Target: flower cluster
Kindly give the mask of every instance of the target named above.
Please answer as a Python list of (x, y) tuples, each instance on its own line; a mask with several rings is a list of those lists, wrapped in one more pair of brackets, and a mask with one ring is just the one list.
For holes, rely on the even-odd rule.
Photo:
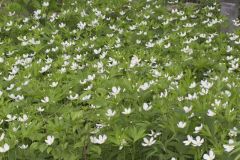
[[(33, 0), (26, 4), (15, 2), (6, 3), (1, 9), (0, 34), (0, 105), (1, 109), (0, 118), (0, 159), (54, 159), (162, 159), (166, 160), (191, 159), (202, 159), (206, 160), (221, 159), (234, 159), (239, 156), (239, 100), (240, 82), (239, 69), (240, 33), (238, 29), (233, 33), (221, 33), (220, 29), (225, 19), (220, 15), (220, 5), (215, 0), (211, 0), (206, 3), (185, 5), (177, 0), (143, 0), (139, 1), (129, 0), (105, 0), (99, 1), (89, 0), (47, 1)], [(235, 26), (240, 27), (239, 19), (233, 21)]]

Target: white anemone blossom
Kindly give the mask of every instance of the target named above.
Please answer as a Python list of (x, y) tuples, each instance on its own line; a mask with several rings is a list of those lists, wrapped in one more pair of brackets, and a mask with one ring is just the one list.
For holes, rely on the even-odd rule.
[(196, 147), (200, 147), (204, 142), (204, 138), (202, 138), (199, 136), (198, 136), (194, 139), (192, 136), (188, 135), (187, 136), (187, 140), (186, 140), (182, 142), (187, 146), (191, 144), (192, 144), (192, 146)]
[(203, 157), (204, 160), (214, 160), (215, 159), (215, 155), (213, 151), (211, 149), (208, 154), (204, 154)]
[(44, 73), (48, 71), (51, 67), (51, 65), (47, 65), (43, 67), (42, 67), (40, 71), (38, 72), (43, 73)]
[(0, 148), (0, 153), (4, 153), (8, 151), (10, 148), (10, 146), (6, 143), (1, 147)]
[(23, 144), (18, 147), (21, 149), (27, 149), (28, 147), (28, 145)]
[(209, 109), (207, 113), (208, 116), (211, 117), (215, 116), (217, 114), (215, 112)]
[(152, 107), (151, 103), (147, 104), (149, 103), (144, 103), (143, 106), (143, 110), (148, 111), (152, 108)]
[(121, 113), (127, 115), (131, 113), (132, 111), (132, 109), (130, 108), (124, 108), (124, 111)]
[(54, 141), (55, 137), (50, 135), (48, 135), (46, 140), (45, 141), (47, 145), (52, 145)]
[(74, 95), (69, 95), (67, 98), (70, 100), (77, 100), (79, 96), (80, 95), (76, 94), (73, 96)]
[(144, 143), (143, 141), (142, 146), (149, 146), (153, 145), (156, 141), (156, 139), (155, 141), (153, 137), (149, 138), (151, 139), (143, 138)]
[(86, 101), (90, 99), (91, 98), (91, 94), (90, 94), (88, 95), (87, 95), (83, 97), (82, 98), (83, 101)]
[(192, 144), (194, 147), (198, 147), (202, 145), (204, 143), (204, 139), (199, 136), (198, 135), (195, 139), (195, 141), (193, 138), (192, 143)]
[(49, 97), (43, 97), (45, 98), (41, 99), (41, 102), (44, 103), (48, 103), (49, 101)]
[(146, 82), (142, 85), (140, 85), (138, 91), (140, 90), (140, 89), (144, 91), (148, 89), (149, 87), (150, 89), (150, 84)]
[(235, 149), (234, 140), (233, 139), (229, 139), (228, 144), (224, 144), (223, 147), (224, 147), (224, 151), (229, 152), (230, 152)]
[(189, 135), (187, 135), (187, 140), (183, 141), (183, 143), (187, 146), (191, 144), (193, 140), (193, 137)]
[(186, 126), (186, 122), (180, 121), (177, 123), (177, 127), (180, 128), (185, 128)]
[(103, 135), (99, 135), (98, 137), (92, 136), (90, 136), (90, 141), (95, 144), (102, 144), (107, 140), (107, 136), (105, 134)]
[(134, 55), (131, 60), (130, 67), (131, 68), (132, 68), (137, 65), (138, 65), (141, 60), (135, 55)]
[(0, 141), (2, 141), (4, 139), (5, 135), (5, 133), (2, 133), (0, 137)]
[(120, 93), (121, 89), (120, 87), (114, 87), (116, 86), (112, 87), (112, 92), (110, 94), (116, 97), (116, 95), (118, 95)]
[(117, 112), (111, 109), (108, 109), (106, 113), (106, 116), (111, 117), (113, 117), (116, 113)]

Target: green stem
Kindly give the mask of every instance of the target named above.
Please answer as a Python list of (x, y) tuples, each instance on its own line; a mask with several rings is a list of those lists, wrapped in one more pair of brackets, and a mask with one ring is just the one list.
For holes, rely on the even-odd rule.
[(132, 160), (135, 160), (135, 145), (133, 144), (132, 152), (131, 156), (132, 154)]

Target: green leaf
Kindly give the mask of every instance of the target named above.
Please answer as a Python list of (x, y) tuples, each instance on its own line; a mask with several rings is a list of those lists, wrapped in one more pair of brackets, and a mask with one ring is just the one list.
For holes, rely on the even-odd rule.
[(132, 127), (130, 128), (129, 128), (127, 132), (130, 137), (132, 138), (134, 143), (145, 136), (145, 129), (141, 128)]
[(44, 152), (47, 148), (48, 146), (46, 144), (42, 144), (39, 146), (39, 150), (42, 152)]
[(71, 112), (71, 116), (73, 121), (77, 119), (81, 119), (83, 116), (83, 111), (81, 110), (79, 111)]
[(52, 148), (50, 147), (47, 148), (47, 153), (49, 154), (52, 150)]
[(98, 155), (101, 155), (101, 148), (97, 145), (91, 145), (89, 149), (90, 151), (90, 153), (94, 153)]

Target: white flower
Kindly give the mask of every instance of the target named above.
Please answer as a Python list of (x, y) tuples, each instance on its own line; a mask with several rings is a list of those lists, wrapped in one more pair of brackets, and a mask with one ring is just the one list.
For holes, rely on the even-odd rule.
[(40, 107), (38, 107), (37, 110), (39, 112), (43, 112), (44, 110), (44, 108)]
[(48, 135), (46, 140), (45, 141), (47, 145), (52, 145), (54, 141), (55, 137), (54, 139), (54, 136)]
[(152, 145), (157, 141), (153, 139), (155, 138), (152, 137), (148, 140), (147, 138), (143, 138), (144, 143), (143, 141), (142, 146), (151, 146)]
[(24, 113), (23, 117), (19, 117), (18, 119), (19, 120), (17, 121), (24, 122), (28, 120), (28, 116), (25, 114)]
[(43, 97), (45, 98), (41, 99), (41, 102), (44, 103), (48, 103), (49, 101), (49, 97)]
[(5, 135), (5, 133), (2, 133), (0, 137), (0, 141), (2, 141), (4, 139)]
[(7, 81), (12, 81), (10, 80), (14, 79), (15, 75), (9, 75), (8, 77), (4, 77), (4, 80)]
[(13, 132), (17, 132), (20, 127), (20, 126), (16, 127), (13, 127), (12, 131), (13, 129)]
[(186, 126), (186, 122), (180, 121), (180, 123), (179, 121), (177, 125), (178, 127), (179, 128), (185, 128)]
[(66, 97), (70, 100), (77, 100), (79, 96), (78, 94), (75, 94), (75, 96), (71, 95), (68, 97)]
[(223, 145), (225, 151), (227, 152), (231, 152), (235, 147), (234, 145)]
[(112, 92), (110, 94), (114, 96), (115, 96), (120, 93), (121, 89), (120, 87), (114, 87), (116, 86), (112, 87)]
[(77, 27), (81, 30), (82, 30), (86, 27), (86, 23), (84, 22), (79, 22), (77, 25)]
[(15, 115), (13, 116), (10, 114), (7, 115), (7, 120), (5, 121), (9, 122), (14, 121), (17, 117)]
[(147, 90), (150, 86), (150, 84), (146, 82), (144, 84), (139, 86), (139, 89), (143, 90)]
[(126, 146), (127, 142), (124, 138), (123, 140), (122, 138), (121, 143), (119, 147), (119, 150), (122, 150), (125, 144)]
[(236, 137), (238, 132), (238, 129), (235, 127), (229, 130), (231, 131), (227, 134), (231, 137)]
[(18, 147), (21, 149), (27, 149), (28, 147), (28, 145), (22, 144), (22, 145)]
[(58, 85), (58, 82), (52, 82), (50, 85), (50, 87), (54, 88), (55, 87)]
[(201, 87), (206, 89), (210, 89), (213, 85), (213, 83), (211, 83), (206, 80), (205, 81), (201, 80)]
[(145, 44), (146, 48), (150, 48), (154, 47), (155, 43), (154, 43), (150, 41)]
[(3, 63), (4, 62), (4, 58), (2, 57), (0, 57), (0, 63)]
[(118, 63), (118, 61), (110, 57), (109, 56), (108, 66), (111, 67), (116, 66)]
[(93, 75), (88, 75), (87, 80), (88, 81), (93, 81), (95, 78), (96, 77), (94, 73)]
[(189, 94), (188, 95), (185, 99), (189, 100), (193, 100), (198, 98), (197, 94), (195, 93), (191, 94), (193, 95)]
[(2, 148), (1, 146), (0, 149), (0, 153), (4, 153), (8, 151), (10, 149), (9, 145), (5, 143)]
[(232, 47), (228, 45), (227, 48), (227, 50), (226, 50), (228, 53), (232, 51), (234, 49)]
[(135, 55), (134, 55), (131, 60), (130, 67), (131, 68), (132, 68), (137, 65), (139, 64), (140, 60), (141, 59), (137, 59), (139, 58)]
[(215, 116), (216, 114), (216, 113), (209, 109), (207, 115), (211, 117)]
[(43, 2), (42, 6), (47, 7), (49, 6), (49, 2)]
[(215, 159), (215, 155), (213, 151), (211, 149), (208, 154), (204, 154), (203, 157), (204, 160), (214, 160)]
[(223, 146), (225, 151), (228, 152), (230, 152), (235, 148), (234, 141), (235, 140), (229, 139), (228, 144), (224, 144)]
[(85, 96), (81, 99), (84, 101), (89, 100), (91, 98), (91, 94)]
[(124, 108), (124, 111), (121, 113), (127, 115), (131, 113), (132, 112), (131, 108)]
[(151, 137), (154, 137), (155, 138), (160, 135), (161, 135), (161, 132), (154, 132), (152, 129), (150, 134), (147, 134)]
[(62, 74), (66, 72), (66, 69), (67, 68), (63, 67), (58, 71)]
[(165, 50), (166, 49), (170, 47), (171, 45), (171, 43), (167, 43), (169, 44), (164, 45)]
[(103, 135), (99, 135), (98, 138), (94, 136), (95, 137), (91, 136), (90, 137), (90, 141), (95, 144), (102, 144), (107, 140), (107, 136), (105, 134)]
[(49, 65), (45, 65), (44, 68), (43, 66), (39, 72), (41, 73), (45, 73), (46, 72), (51, 68), (51, 64)]
[(86, 90), (91, 90), (93, 88), (93, 84), (91, 84), (85, 88), (83, 89)]
[(183, 108), (185, 113), (189, 113), (192, 109), (192, 106), (189, 107), (185, 106)]
[(198, 133), (202, 130), (203, 126), (202, 123), (200, 126), (195, 127), (195, 129), (194, 133)]
[(94, 54), (98, 55), (99, 54), (101, 53), (101, 48), (97, 49), (94, 49)]
[(202, 140), (200, 136), (197, 136), (195, 141), (193, 138), (192, 143), (192, 145), (195, 147), (201, 146), (204, 142), (204, 141), (203, 137)]
[(193, 140), (193, 137), (189, 135), (187, 135), (187, 140), (183, 141), (183, 143), (187, 146), (191, 144)]
[(116, 111), (111, 110), (113, 109), (108, 109), (106, 115), (106, 116), (111, 117), (113, 117), (116, 113)]
[[(10, 86), (5, 89), (8, 90), (12, 90), (13, 89), (15, 85), (14, 84), (10, 84)], [(11, 95), (8, 97), (12, 98)], [(13, 99), (17, 98), (15, 97), (15, 95)]]
[(156, 78), (160, 77), (161, 76), (161, 72), (157, 71), (159, 70), (153, 69), (152, 72), (152, 76)]
[(145, 103), (143, 104), (143, 108), (145, 111), (149, 111), (152, 107), (151, 104)]
[(196, 87), (196, 82), (194, 82), (190, 84), (189, 88), (191, 89)]
[(65, 23), (61, 22), (59, 25), (60, 28), (63, 28), (67, 25)]
[(24, 99), (24, 96), (22, 95), (18, 95), (14, 98), (17, 98), (14, 100), (19, 101), (20, 101)]

